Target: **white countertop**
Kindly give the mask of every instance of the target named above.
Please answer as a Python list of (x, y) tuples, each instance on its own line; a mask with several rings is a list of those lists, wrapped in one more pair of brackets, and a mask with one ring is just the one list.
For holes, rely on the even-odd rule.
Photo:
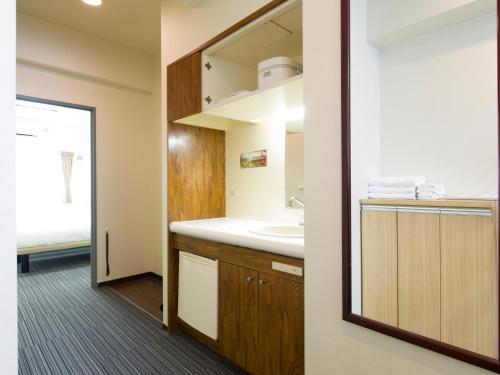
[(170, 225), (170, 230), (175, 233), (222, 243), (244, 247), (302, 259), (304, 258), (304, 238), (289, 238), (265, 236), (251, 233), (250, 229), (257, 227), (277, 225), (284, 225), (281, 223), (260, 221), (243, 219), (229, 218), (217, 218), (202, 220), (172, 222)]

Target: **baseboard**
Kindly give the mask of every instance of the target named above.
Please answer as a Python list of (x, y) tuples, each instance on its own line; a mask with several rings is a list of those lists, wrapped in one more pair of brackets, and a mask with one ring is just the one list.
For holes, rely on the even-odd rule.
[(115, 284), (120, 282), (129, 281), (140, 278), (144, 277), (149, 276), (159, 279), (162, 279), (162, 276), (156, 274), (152, 272), (145, 272), (147, 273), (143, 273), (115, 279), (111, 280), (104, 281), (97, 284), (98, 287)]

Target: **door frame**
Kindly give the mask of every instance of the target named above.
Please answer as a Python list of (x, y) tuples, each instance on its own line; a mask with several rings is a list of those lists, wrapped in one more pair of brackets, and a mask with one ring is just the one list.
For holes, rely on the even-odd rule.
[(35, 97), (23, 95), (16, 95), (16, 100), (21, 100), (44, 104), (54, 105), (69, 108), (89, 111), (91, 114), (91, 193), (91, 244), (90, 248), (91, 280), (91, 286), (94, 290), (98, 287), (97, 280), (97, 199), (96, 176), (96, 107), (89, 106)]

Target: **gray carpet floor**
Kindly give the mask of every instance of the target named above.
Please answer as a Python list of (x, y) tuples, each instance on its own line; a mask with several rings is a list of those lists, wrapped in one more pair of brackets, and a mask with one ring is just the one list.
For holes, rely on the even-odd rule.
[(110, 287), (102, 287), (96, 290), (90, 289), (90, 270), (88, 253), (72, 256), (32, 259), (30, 273), (24, 274), (18, 273), (19, 374), (51, 374), (211, 374), (218, 375), (244, 373), (185, 334), (168, 335), (163, 329), (161, 323), (122, 297)]

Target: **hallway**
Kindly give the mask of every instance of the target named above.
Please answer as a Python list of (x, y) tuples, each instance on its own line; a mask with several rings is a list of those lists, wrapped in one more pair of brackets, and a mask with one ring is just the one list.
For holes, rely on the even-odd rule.
[(89, 255), (83, 254), (78, 256), (40, 259), (33, 262), (31, 273), (18, 275), (19, 374), (196, 374), (237, 374), (242, 372), (194, 340), (184, 335), (167, 335), (159, 322), (133, 305), (108, 286), (93, 291), (90, 287)]

